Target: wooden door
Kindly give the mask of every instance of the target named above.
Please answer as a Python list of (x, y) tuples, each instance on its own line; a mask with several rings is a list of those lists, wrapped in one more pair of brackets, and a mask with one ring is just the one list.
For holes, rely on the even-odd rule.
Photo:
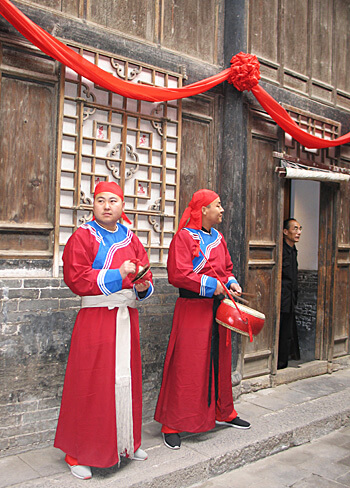
[(204, 95), (183, 100), (182, 105), (182, 127), (181, 150), (181, 163), (179, 219), (191, 199), (194, 192), (202, 188), (206, 188), (216, 190), (214, 183), (216, 180), (216, 150), (215, 123), (217, 108), (217, 102), (215, 98)]
[[(333, 358), (349, 354), (350, 303), (349, 299), (350, 277), (350, 187), (348, 183), (343, 183), (339, 185), (336, 202), (337, 215), (336, 224), (336, 246), (334, 307), (333, 319), (334, 323), (333, 346)], [(350, 146), (344, 146), (341, 148), (343, 157), (340, 160), (340, 166), (350, 168)]]
[(272, 372), (274, 354), (276, 327), (278, 316), (280, 297), (276, 291), (280, 286), (280, 247), (281, 237), (280, 222), (282, 218), (281, 211), (283, 207), (283, 184), (276, 175), (274, 170), (276, 165), (272, 153), (278, 149), (278, 129), (271, 119), (261, 112), (251, 109), (250, 114), (247, 172), (246, 245), (246, 254), (245, 291), (256, 295), (255, 299), (250, 300), (251, 307), (264, 313), (266, 317), (264, 328), (251, 344), (248, 338), (244, 338), (242, 342), (241, 368), (243, 379), (266, 374)]
[[(321, 188), (320, 211), (320, 235), (319, 258), (317, 314), (316, 339), (316, 358), (331, 362), (334, 358), (347, 355), (349, 351), (349, 328), (350, 306), (349, 302), (350, 268), (350, 238), (349, 233), (350, 213), (349, 209), (350, 195), (348, 184), (322, 184)], [(342, 167), (350, 166), (342, 162)]]
[(4, 259), (41, 258), (51, 258), (53, 253), (54, 202), (55, 144), (57, 101), (57, 83), (56, 64), (46, 56), (31, 48), (25, 49), (21, 46), (14, 45), (0, 42), (0, 192), (3, 197), (0, 208), (0, 257)]
[(316, 359), (325, 360), (331, 359), (334, 333), (333, 323), (334, 307), (334, 272), (335, 228), (335, 207), (336, 185), (327, 183), (322, 183), (320, 193), (319, 251), (318, 256), (318, 282), (317, 305), (316, 332), (316, 338), (315, 355)]

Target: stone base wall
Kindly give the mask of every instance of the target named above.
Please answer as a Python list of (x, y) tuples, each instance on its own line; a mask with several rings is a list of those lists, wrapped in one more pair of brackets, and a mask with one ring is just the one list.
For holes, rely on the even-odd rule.
[(317, 306), (318, 271), (299, 270), (298, 275), (298, 304), (296, 310), (296, 318), (298, 333), (301, 361), (304, 362), (315, 360), (316, 319)]
[[(0, 446), (1, 456), (11, 455), (31, 449), (52, 445), (58, 416), (71, 335), (76, 315), (80, 306), (80, 299), (69, 290), (62, 279), (48, 278), (33, 279), (25, 278), (0, 279), (0, 295), (1, 299), (0, 316), (1, 329), (0, 340), (0, 378), (1, 382), (0, 401)], [(177, 296), (177, 290), (168, 284), (165, 270), (159, 270), (155, 275), (154, 281), (156, 292), (150, 299), (139, 307), (140, 315), (141, 346), (143, 366), (143, 417), (145, 422), (152, 419), (158, 395), (168, 338), (170, 333), (174, 306)]]

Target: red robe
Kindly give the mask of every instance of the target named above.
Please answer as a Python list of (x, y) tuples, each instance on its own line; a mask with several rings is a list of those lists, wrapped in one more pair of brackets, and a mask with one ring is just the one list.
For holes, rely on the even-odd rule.
[(217, 283), (214, 273), (201, 255), (195, 258), (198, 242), (220, 278), (227, 286), (238, 281), (232, 276), (232, 263), (223, 236), (213, 228), (210, 235), (201, 231), (184, 228), (176, 234), (170, 246), (168, 260), (168, 279), (172, 285), (197, 293), (206, 298), (178, 298), (175, 308), (172, 328), (165, 360), (162, 383), (155, 414), (155, 420), (176, 431), (201, 432), (215, 428), (215, 419), (224, 420), (237, 416), (233, 404), (231, 374), (231, 334), (227, 337), (227, 329), (219, 325), (219, 348), (218, 401), (215, 402), (214, 378), (211, 387), (211, 403), (208, 407), (208, 394), (211, 342), (213, 318), (213, 296)]
[[(73, 330), (64, 386), (60, 413), (54, 445), (78, 460), (79, 464), (98, 467), (109, 467), (115, 465), (119, 460), (117, 441), (115, 401), (115, 346), (117, 309), (99, 308), (83, 308), (79, 311)], [(148, 257), (139, 239), (123, 225), (119, 224), (116, 232), (110, 232), (102, 228), (94, 221), (79, 228), (71, 237), (65, 247), (63, 258), (64, 264), (64, 280), (71, 290), (79, 296), (110, 294), (122, 289), (131, 289), (133, 285), (128, 277), (122, 280), (118, 269), (125, 260), (138, 258), (143, 266), (148, 263)], [(134, 452), (140, 447), (141, 441), (142, 409), (142, 377), (138, 313), (137, 309), (128, 307), (131, 326), (131, 356)], [(146, 296), (150, 296), (154, 289), (151, 284)]]

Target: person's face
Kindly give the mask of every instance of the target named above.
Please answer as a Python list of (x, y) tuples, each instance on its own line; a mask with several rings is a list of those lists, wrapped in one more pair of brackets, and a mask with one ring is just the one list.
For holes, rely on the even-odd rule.
[(288, 229), (284, 229), (283, 231), (286, 242), (291, 246), (292, 246), (298, 242), (300, 238), (302, 230), (302, 226), (295, 220), (289, 221), (289, 225)]
[(219, 197), (210, 204), (210, 205), (206, 207), (202, 207), (202, 223), (203, 227), (209, 230), (213, 226), (222, 222), (223, 214), (224, 210), (221, 205), (221, 201)]
[(111, 230), (115, 230), (117, 221), (119, 220), (124, 210), (125, 204), (120, 197), (112, 193), (108, 192), (102, 192), (95, 196), (93, 206), (93, 211), (96, 222), (106, 229)]

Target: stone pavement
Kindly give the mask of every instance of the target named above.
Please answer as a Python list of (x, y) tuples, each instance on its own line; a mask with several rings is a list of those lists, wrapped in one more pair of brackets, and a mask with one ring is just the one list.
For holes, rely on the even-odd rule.
[(190, 488), (303, 488), (350, 488), (350, 427), (344, 427), (339, 430), (306, 444), (295, 447), (216, 477), (208, 481), (194, 485)]
[[(124, 488), (179, 488), (207, 482), (204, 486), (213, 487), (222, 474), (283, 451), (279, 456), (291, 457), (293, 471), (303, 473), (305, 456), (313, 463), (317, 463), (317, 457), (312, 457), (308, 450), (302, 451), (301, 458), (293, 457), (293, 447), (305, 444), (305, 448), (312, 446), (312, 441), (349, 425), (350, 411), (350, 368), (319, 376), (300, 380), (295, 382), (242, 395), (235, 405), (239, 415), (252, 423), (252, 429), (243, 431), (224, 426), (202, 434), (184, 434), (181, 450), (171, 451), (163, 445), (160, 434), (160, 426), (154, 422), (144, 425), (143, 442), (142, 447), (148, 452), (149, 458), (146, 462), (123, 460), (120, 467), (105, 469), (93, 469), (93, 479), (88, 481), (80, 481), (72, 476), (64, 462), (64, 456), (60, 451), (53, 448), (29, 451), (18, 455), (0, 459), (0, 488), (10, 487), (23, 488), (71, 488), (80, 486)], [(322, 488), (331, 488), (342, 485), (323, 484), (317, 477), (324, 476), (330, 468), (327, 459), (328, 446), (319, 448), (324, 471), (312, 473), (317, 478), (313, 485), (299, 477), (296, 488), (308, 488), (312, 486)], [(339, 477), (347, 475), (348, 460), (345, 450), (350, 433), (349, 429), (340, 432), (346, 437), (339, 444), (337, 440), (331, 449), (332, 453), (338, 450), (340, 456), (344, 455), (345, 470), (339, 469)], [(273, 462), (276, 458), (272, 456), (271, 475), (280, 480), (274, 487), (295, 486), (281, 483), (289, 480), (282, 474), (281, 462)], [(265, 475), (261, 475), (258, 486), (262, 488)], [(243, 483), (240, 488), (253, 485)], [(224, 486), (235, 486), (229, 483)]]

